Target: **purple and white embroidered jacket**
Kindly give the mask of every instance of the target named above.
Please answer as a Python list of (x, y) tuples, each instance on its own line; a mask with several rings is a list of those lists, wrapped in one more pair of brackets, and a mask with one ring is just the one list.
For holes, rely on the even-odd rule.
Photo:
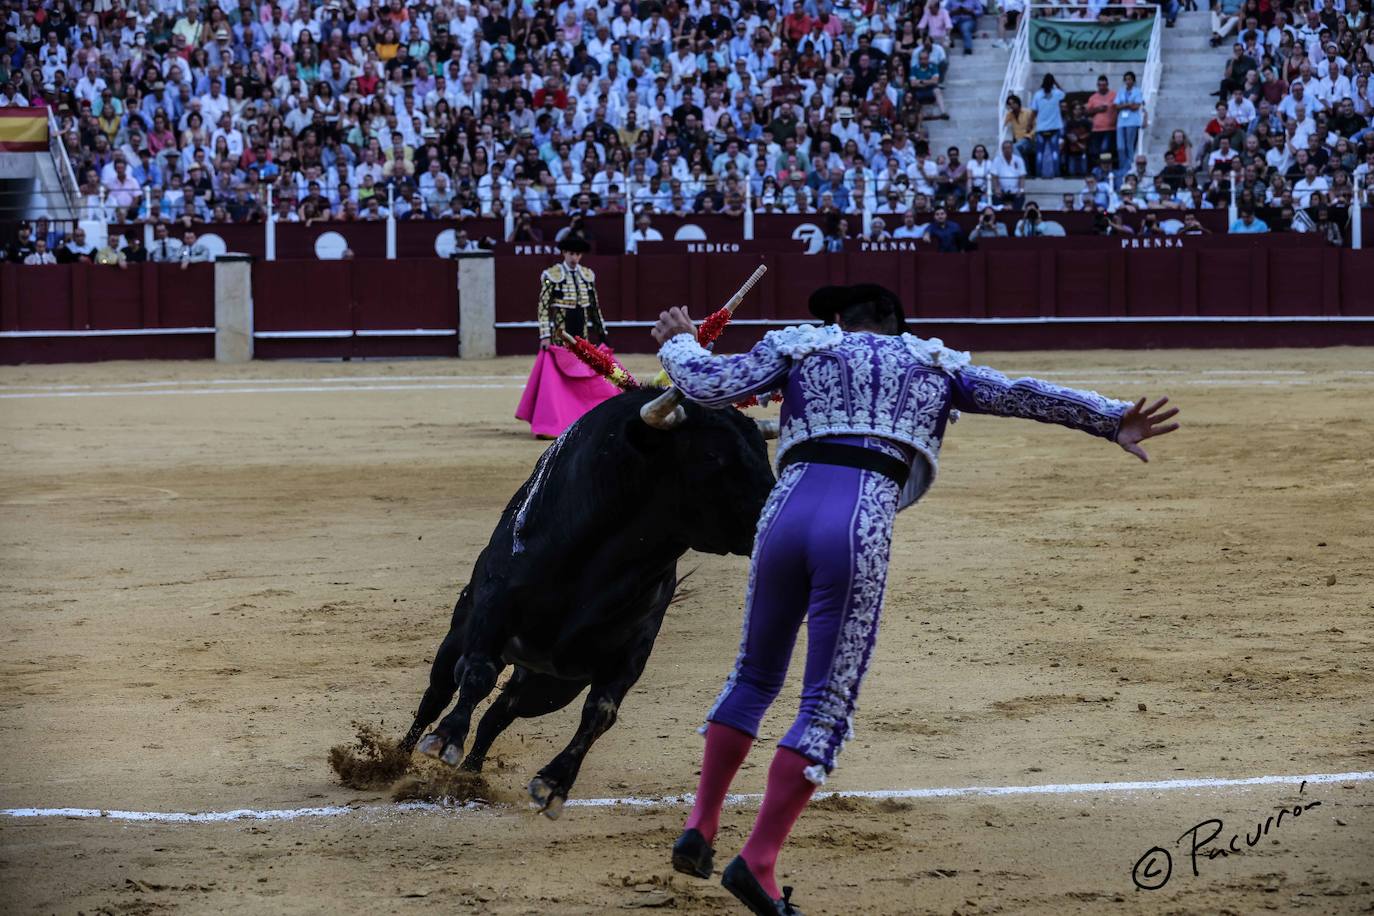
[(930, 474), (914, 474), (898, 508), (906, 508), (923, 494), (916, 484), (933, 480), (941, 441), (952, 410), (1024, 418), (1070, 427), (1113, 441), (1128, 403), (1030, 378), (1013, 380), (989, 368), (971, 364), (969, 354), (946, 348), (940, 339), (844, 332), (835, 326), (800, 325), (772, 331), (746, 355), (714, 356), (687, 334), (679, 334), (662, 345), (658, 356), (675, 385), (690, 399), (711, 407), (725, 407), (749, 396), (781, 391), (784, 396), (776, 460), (800, 442), (831, 436), (873, 435), (909, 445), (929, 463)]

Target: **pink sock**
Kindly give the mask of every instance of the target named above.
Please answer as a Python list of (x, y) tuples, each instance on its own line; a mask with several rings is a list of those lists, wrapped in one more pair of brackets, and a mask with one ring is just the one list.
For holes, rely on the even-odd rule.
[(782, 896), (774, 875), (777, 857), (792, 828), (809, 801), (816, 787), (803, 773), (812, 762), (789, 748), (779, 747), (770, 766), (764, 798), (753, 829), (740, 854), (764, 889), (775, 899)]
[(718, 830), (721, 810), (732, 780), (748, 754), (753, 742), (750, 735), (728, 726), (713, 722), (708, 724), (705, 740), (705, 747), (698, 788), (693, 809), (683, 829), (698, 829), (708, 843), (712, 843)]

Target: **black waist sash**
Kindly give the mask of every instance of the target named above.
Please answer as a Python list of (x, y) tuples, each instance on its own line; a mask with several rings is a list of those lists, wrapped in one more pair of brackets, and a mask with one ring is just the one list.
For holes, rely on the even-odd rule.
[(897, 458), (882, 452), (854, 446), (811, 440), (799, 444), (788, 450), (780, 465), (780, 472), (795, 463), (802, 462), (826, 464), (847, 467), (879, 473), (891, 479), (900, 487), (904, 487), (910, 474), (910, 465)]

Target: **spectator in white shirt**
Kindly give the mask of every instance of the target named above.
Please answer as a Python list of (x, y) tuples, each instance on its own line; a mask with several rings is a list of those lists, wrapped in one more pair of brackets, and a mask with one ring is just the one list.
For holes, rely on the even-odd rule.
[(1227, 115), (1235, 120), (1243, 127), (1248, 128), (1256, 116), (1256, 110), (1252, 101), (1243, 94), (1242, 88), (1235, 87), (1227, 106)]
[(200, 110), (206, 124), (214, 125), (219, 124), (222, 116), (230, 111), (230, 100), (221, 90), (220, 79), (211, 76), (208, 93), (199, 97), (201, 105)]
[(642, 30), (640, 21), (634, 17), (629, 4), (622, 4), (618, 16), (612, 20), (610, 31), (613, 38), (621, 44), (622, 48), (629, 48), (641, 38)]
[(1293, 189), (1294, 198), (1299, 208), (1306, 209), (1310, 204), (1310, 200), (1313, 194), (1319, 192), (1324, 194), (1330, 191), (1329, 181), (1323, 176), (1319, 175), (1316, 164), (1310, 162), (1305, 166), (1304, 177), (1295, 183)]
[(23, 263), (27, 265), (55, 265), (57, 261), (55, 255), (48, 250), (46, 238), (40, 236), (34, 240), (34, 250), (25, 256)]
[(698, 67), (696, 55), (692, 52), (690, 42), (684, 39), (679, 41), (677, 49), (667, 60), (675, 83), (679, 82), (686, 76), (696, 74)]
[(1340, 102), (1352, 96), (1352, 89), (1349, 79), (1342, 74), (1337, 61), (1330, 61), (1327, 66), (1325, 76), (1313, 82), (1312, 87), (1312, 93), (1327, 108), (1334, 107)]
[(915, 193), (922, 194), (929, 196), (935, 194), (935, 186), (939, 179), (939, 169), (936, 163), (929, 157), (928, 144), (923, 141), (916, 145), (916, 158), (907, 171), (911, 187)]
[(1292, 152), (1289, 147), (1289, 141), (1288, 136), (1281, 134), (1270, 134), (1270, 146), (1265, 155), (1265, 162), (1268, 167), (1281, 173), (1285, 172), (1292, 161)]
[(1024, 184), (1027, 171), (1024, 161), (1014, 151), (1013, 143), (1008, 139), (1001, 144), (1000, 154), (994, 157), (990, 172), (994, 202), (1020, 210), (1024, 200)]
[(1292, 86), (1288, 95), (1281, 100), (1278, 107), (1279, 114), (1287, 118), (1292, 118), (1296, 116), (1297, 109), (1301, 107), (1305, 113), (1311, 111), (1313, 101), (1320, 109), (1320, 100), (1313, 100), (1307, 93), (1305, 85), (1296, 81)]
[(654, 242), (663, 240), (662, 233), (652, 227), (650, 213), (646, 210), (640, 209), (635, 219), (635, 228), (632, 234), (635, 241), (640, 242), (645, 241)]
[(472, 50), (476, 36), (480, 34), (480, 24), (474, 16), (469, 15), (469, 4), (464, 0), (460, 0), (457, 6), (457, 16), (449, 22), (450, 33), (458, 43), (465, 56)]
[(1237, 152), (1231, 148), (1229, 136), (1223, 135), (1218, 138), (1218, 148), (1209, 155), (1207, 161), (1207, 168), (1209, 172), (1215, 169), (1220, 165), (1225, 166), (1238, 156)]
[(661, 10), (656, 5), (649, 18), (641, 27), (642, 38), (653, 55), (660, 56), (665, 53), (672, 34), (671, 29), (667, 21), (663, 19)]

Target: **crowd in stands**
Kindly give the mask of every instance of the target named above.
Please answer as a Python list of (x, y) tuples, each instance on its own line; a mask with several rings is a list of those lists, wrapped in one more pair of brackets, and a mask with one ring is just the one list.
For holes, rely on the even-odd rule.
[[(255, 221), (270, 205), (279, 220), (380, 219), (394, 206), (400, 218), (619, 211), (642, 205), (660, 212), (740, 211), (747, 196), (776, 198), (772, 205), (815, 210), (828, 190), (837, 206), (876, 191), (874, 164), (890, 153), (904, 164), (914, 161), (925, 106), (959, 46), (969, 55), (982, 0), (870, 1), (861, 6), (841, 0), (669, 0), (541, 0), (350, 3), (159, 0), (86, 5), (9, 3), (1, 104), (53, 106), (88, 207), (111, 220)], [(930, 74), (910, 92), (913, 73)]]
[(1240, 233), (1293, 229), (1320, 232), (1339, 245), (1343, 233), (1330, 211), (1349, 208), (1359, 187), (1365, 202), (1374, 177), (1374, 24), (1359, 0), (1300, 0), (1296, 3), (1265, 0), (1219, 0), (1211, 14), (1213, 48), (1230, 41), (1230, 53), (1219, 73), (1215, 109), (1209, 121), (1199, 112), (1199, 131), (1173, 130), (1166, 148), (1147, 157), (1136, 154), (1142, 123), (1143, 100), (1134, 73), (1127, 72), (1118, 88), (1099, 76), (1096, 91), (1071, 103), (1051, 74), (1028, 100), (1010, 97), (1003, 120), (1014, 143), (1003, 171), (1041, 177), (1086, 176), (1083, 188), (1065, 208), (1132, 212), (1153, 209), (1204, 210), (1235, 205), (1241, 215), (1230, 231)]
[[(1151, 163), (1135, 156), (1145, 112), (1133, 75), (1072, 104), (1050, 76), (1030, 98), (1008, 100), (1009, 141), (986, 148), (931, 150), (924, 121), (948, 116), (940, 84), (975, 51), (980, 30), (1009, 34), (1025, 2), (1005, 0), (991, 11), (979, 0), (419, 0), (215, 0), (10, 2), (0, 72), (0, 105), (48, 105), (54, 110), (89, 216), (113, 222), (175, 223), (173, 238), (203, 222), (291, 221), (409, 219), (609, 213), (817, 213), (857, 230), (865, 209), (893, 227), (934, 225), (937, 214), (1024, 208), (1027, 176), (1084, 176), (1072, 207), (1100, 210), (1106, 223), (1132, 210), (1225, 208), (1235, 182), (1247, 210), (1346, 204), (1355, 174), (1374, 178), (1370, 57), (1374, 34), (1358, 0), (1221, 0), (1212, 14), (1217, 41), (1237, 39), (1219, 84), (1216, 116), (1193, 140), (1181, 129)], [(1068, 3), (1066, 11), (1092, 18), (1102, 5)], [(1163, 5), (1172, 22), (1180, 4)]]

